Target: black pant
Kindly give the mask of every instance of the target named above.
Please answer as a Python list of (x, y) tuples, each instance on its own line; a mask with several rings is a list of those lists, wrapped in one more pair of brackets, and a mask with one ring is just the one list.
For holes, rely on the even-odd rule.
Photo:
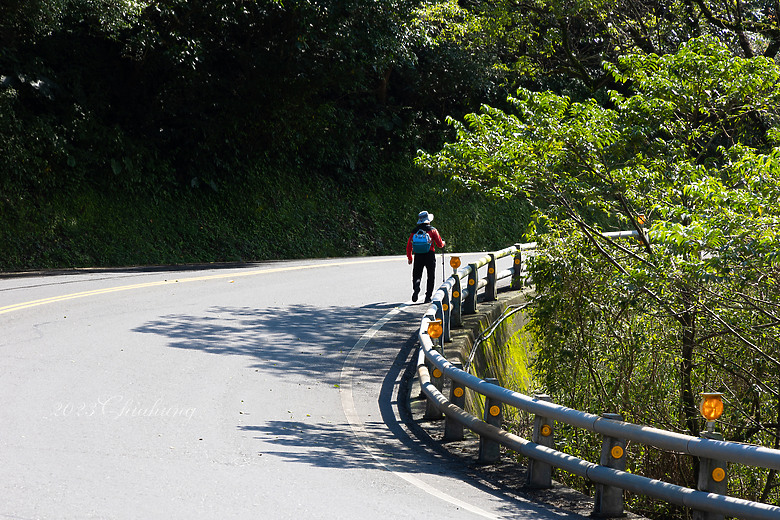
[(427, 269), (427, 284), (426, 299), (430, 299), (432, 296), (435, 283), (436, 255), (432, 250), (431, 252), (420, 254), (415, 254), (414, 258), (412, 275), (413, 289), (416, 294), (420, 290), (423, 268)]

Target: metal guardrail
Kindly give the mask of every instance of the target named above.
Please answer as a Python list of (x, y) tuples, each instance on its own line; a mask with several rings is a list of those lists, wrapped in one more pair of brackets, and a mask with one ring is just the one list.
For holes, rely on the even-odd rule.
[[(623, 515), (623, 489), (692, 509), (701, 519), (714, 520), (730, 516), (752, 520), (780, 520), (780, 507), (726, 496), (726, 462), (780, 470), (780, 450), (710, 438), (696, 437), (625, 422), (616, 414), (596, 415), (551, 403), (547, 396), (529, 396), (498, 386), (496, 381), (485, 380), (470, 374), (446, 359), (428, 332), (429, 322), (442, 319), (442, 340), (450, 341), (450, 325), (461, 326), (461, 315), (476, 313), (477, 293), (484, 288), (483, 301), (495, 301), (497, 281), (512, 277), (511, 288), (523, 287), (523, 256), (537, 247), (535, 243), (517, 245), (487, 255), (457, 270), (440, 286), (421, 321), (419, 336), (421, 347), (418, 362), (418, 376), (429, 406), (428, 417), (446, 415), (445, 440), (461, 439), (463, 426), (480, 435), (480, 458), (484, 463), (497, 460), (499, 443), (529, 458), (528, 483), (535, 487), (551, 487), (551, 467), (557, 467), (597, 483), (594, 515), (606, 517)], [(628, 441), (700, 458), (699, 491), (625, 472), (625, 448)], [(597, 464), (552, 449), (555, 421), (603, 435), (601, 462)], [(533, 440), (527, 440), (500, 428), (504, 405), (535, 414)], [(485, 396), (485, 418), (481, 419), (464, 411), (464, 387)], [(513, 256), (513, 266), (500, 272), (496, 272), (496, 259)], [(636, 236), (636, 232), (604, 233), (609, 239)], [(445, 378), (451, 381), (449, 399), (441, 393)], [(488, 266), (486, 278), (479, 278), (479, 269)]]

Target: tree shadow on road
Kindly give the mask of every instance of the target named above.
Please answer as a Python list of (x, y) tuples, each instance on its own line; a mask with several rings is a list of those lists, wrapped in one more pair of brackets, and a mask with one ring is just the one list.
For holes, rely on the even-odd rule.
[(169, 314), (134, 329), (136, 333), (161, 335), (170, 339), (169, 346), (177, 349), (195, 350), (218, 355), (244, 356), (250, 360), (250, 367), (262, 371), (286, 372), (297, 377), (309, 377), (335, 384), (345, 356), (360, 337), (373, 323), (397, 304), (383, 303), (360, 307), (318, 307), (311, 305), (295, 305), (287, 307), (254, 308), (248, 307), (211, 307), (203, 315)]
[(299, 421), (284, 421), (272, 420), (262, 425), (240, 426), (239, 430), (256, 433), (256, 439), (272, 444), (274, 449), (267, 450), (262, 454), (279, 457), (289, 462), (307, 464), (327, 468), (350, 469), (362, 469), (380, 467), (376, 460), (357, 443), (350, 427), (346, 424), (307, 423)]

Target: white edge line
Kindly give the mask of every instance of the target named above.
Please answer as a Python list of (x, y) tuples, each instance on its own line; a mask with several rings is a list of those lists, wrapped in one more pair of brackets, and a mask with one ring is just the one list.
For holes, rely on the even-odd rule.
[(368, 343), (384, 325), (412, 302), (406, 302), (393, 309), (370, 327), (350, 350), (345, 360), (341, 371), (339, 388), (344, 412), (351, 429), (361, 445), (380, 465), (393, 474), (429, 494), (465, 510), (485, 518), (498, 519), (496, 515), (471, 504), (462, 501), (441, 491), (417, 478), (409, 474), (393, 470), (384, 462), (373, 445), (363, 423), (360, 418), (355, 406), (352, 390), (352, 382), (355, 371), (354, 364)]

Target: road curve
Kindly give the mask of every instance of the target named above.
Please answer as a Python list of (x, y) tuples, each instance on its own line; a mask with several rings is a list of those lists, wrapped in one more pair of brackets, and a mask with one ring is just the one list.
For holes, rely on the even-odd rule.
[(360, 519), (377, 515), (389, 518), (571, 518), (568, 514), (507, 498), (463, 477), (456, 466), (431, 452), (411, 435), (399, 414), (398, 390), (415, 342), (414, 331), (423, 308), (408, 301), (410, 270), (403, 256), (282, 262), (185, 270), (139, 269), (70, 272), (53, 276), (0, 277), (0, 396), (0, 519), (124, 518), (270, 518), (321, 518)]

